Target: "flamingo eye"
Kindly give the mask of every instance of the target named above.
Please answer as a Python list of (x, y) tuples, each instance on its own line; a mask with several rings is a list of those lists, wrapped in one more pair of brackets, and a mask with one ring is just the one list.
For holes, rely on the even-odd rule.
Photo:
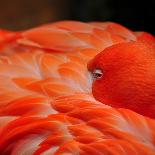
[(101, 78), (102, 78), (103, 74), (102, 70), (98, 69), (95, 69), (92, 73), (93, 80), (97, 80)]

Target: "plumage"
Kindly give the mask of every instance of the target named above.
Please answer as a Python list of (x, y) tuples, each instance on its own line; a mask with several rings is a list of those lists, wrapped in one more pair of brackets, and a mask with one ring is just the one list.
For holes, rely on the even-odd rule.
[(36, 28), (16, 33), (12, 32), (13, 36), (11, 41), (7, 41), (4, 36), (0, 35), (4, 38), (0, 42), (1, 51), (0, 62), (0, 151), (2, 155), (32, 155), (50, 155), (75, 154), (85, 155), (90, 154), (99, 155), (103, 154), (116, 155), (125, 155), (129, 154), (142, 155), (155, 155), (155, 122), (154, 120), (136, 113), (127, 109), (115, 109), (103, 103), (98, 102), (93, 96), (91, 92), (92, 80), (87, 68), (87, 64), (95, 55), (112, 45), (124, 42), (132, 42), (139, 39), (145, 41), (149, 39), (141, 34), (134, 33), (120, 25), (113, 23), (84, 23), (72, 21), (63, 21), (55, 23), (44, 25)]
[(97, 100), (102, 102), (106, 102), (110, 105), (118, 108), (127, 108), (137, 112), (143, 115), (155, 118), (155, 49), (152, 41), (148, 42), (142, 38), (141, 37), (142, 41), (138, 41), (125, 43), (120, 43), (107, 48), (100, 53), (89, 63), (89, 67), (92, 71), (96, 69), (101, 70), (103, 75), (100, 79), (94, 80), (93, 85), (93, 94)]

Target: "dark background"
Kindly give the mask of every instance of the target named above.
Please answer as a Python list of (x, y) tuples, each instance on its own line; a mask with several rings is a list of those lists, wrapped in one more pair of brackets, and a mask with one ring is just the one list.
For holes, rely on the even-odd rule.
[(112, 21), (117, 22), (133, 30), (147, 31), (151, 33), (155, 34), (155, 0), (134, 0), (136, 1), (128, 0), (0, 0), (0, 27), (13, 30), (20, 30), (25, 29), (39, 25), (44, 23), (55, 22), (53, 21), (64, 20), (69, 19), (69, 20), (92, 21)]

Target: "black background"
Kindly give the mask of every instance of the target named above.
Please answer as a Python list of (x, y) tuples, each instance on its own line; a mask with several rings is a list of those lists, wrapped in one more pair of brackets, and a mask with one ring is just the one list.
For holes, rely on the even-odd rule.
[(155, 0), (134, 0), (136, 1), (128, 0), (12, 0), (14, 1), (8, 0), (0, 0), (0, 27), (13, 30), (18, 30), (25, 29), (36, 26), (41, 24), (46, 23), (52, 22), (60, 20), (65, 20), (69, 19), (69, 20), (92, 21), (113, 21), (121, 24), (133, 30), (147, 31), (155, 35)]
[(126, 26), (134, 30), (138, 30), (151, 32), (151, 33), (155, 34), (155, 0), (139, 0), (135, 1), (129, 0), (96, 0), (92, 1), (88, 0), (81, 0), (74, 2), (73, 1), (73, 6), (71, 16), (72, 14), (73, 19), (84, 20), (82, 21), (101, 20), (105, 20), (117, 22)]

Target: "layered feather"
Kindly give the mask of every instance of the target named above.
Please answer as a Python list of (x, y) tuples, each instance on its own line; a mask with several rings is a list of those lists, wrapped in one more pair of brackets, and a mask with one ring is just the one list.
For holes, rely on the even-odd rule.
[[(122, 42), (127, 42), (136, 40), (143, 37), (134, 33), (120, 25), (113, 23), (85, 23), (70, 21), (64, 21), (38, 27), (30, 30), (21, 32), (10, 42), (6, 41), (5, 45), (1, 48), (0, 65), (0, 152), (4, 155), (8, 154), (17, 155), (33, 155), (70, 154), (78, 154), (85, 155), (89, 154), (100, 155), (102, 154), (119, 155), (133, 154), (138, 155), (155, 154), (155, 121), (125, 109), (115, 109), (96, 101), (91, 94), (91, 78), (87, 69), (87, 64), (90, 59), (107, 47)], [(141, 40), (149, 40), (147, 37)]]

